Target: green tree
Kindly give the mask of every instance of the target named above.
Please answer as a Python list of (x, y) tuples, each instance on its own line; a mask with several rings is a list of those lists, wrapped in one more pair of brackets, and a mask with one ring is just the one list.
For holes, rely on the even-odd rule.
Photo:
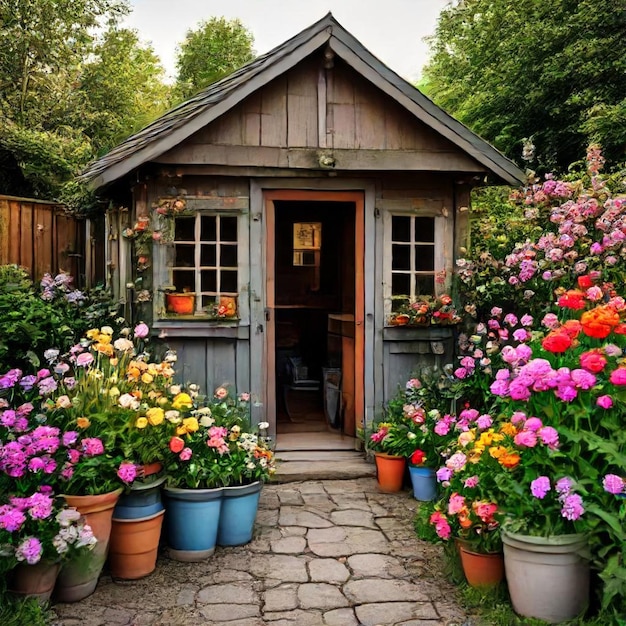
[(110, 27), (96, 44), (91, 58), (85, 65), (81, 75), (81, 87), (86, 103), (85, 132), (90, 138), (97, 154), (105, 153), (126, 137), (140, 129), (163, 112), (169, 103), (169, 89), (164, 82), (164, 71), (151, 46), (142, 45), (135, 30)]
[(252, 33), (245, 27), (239, 19), (227, 20), (223, 17), (214, 17), (207, 21), (200, 22), (197, 29), (187, 31), (185, 40), (181, 43), (178, 51), (177, 66), (176, 92), (182, 99), (186, 98), (237, 69), (254, 58), (253, 46), (254, 40)]
[(623, 45), (623, 34), (626, 30), (626, 6), (623, 0), (491, 0), (456, 0), (441, 13), (435, 34), (430, 40), (431, 58), (425, 69), (426, 91), (434, 101), (514, 159), (519, 160), (524, 138), (531, 138), (536, 148), (537, 162), (532, 164), (542, 169), (556, 168), (562, 171), (582, 153), (591, 141), (600, 142), (608, 159), (615, 162), (625, 155), (626, 117), (626, 56)]

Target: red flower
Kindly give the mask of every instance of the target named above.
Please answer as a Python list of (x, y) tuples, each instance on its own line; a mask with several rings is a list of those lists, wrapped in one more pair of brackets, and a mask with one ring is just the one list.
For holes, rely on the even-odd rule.
[(607, 360), (599, 350), (591, 350), (580, 355), (580, 364), (583, 369), (593, 373), (598, 373), (603, 370), (607, 363)]
[(592, 278), (588, 275), (578, 276), (577, 282), (580, 289), (587, 289), (593, 286), (593, 282)]
[(176, 454), (181, 452), (185, 446), (184, 440), (179, 437), (175, 436), (170, 439), (169, 447), (172, 452)]
[(416, 465), (421, 465), (424, 461), (426, 459), (426, 455), (425, 452), (419, 449), (416, 449), (412, 454), (410, 458), (410, 460), (411, 464)]
[(570, 290), (558, 298), (558, 305), (562, 307), (571, 309), (578, 310), (585, 308), (585, 295), (583, 292), (576, 290)]
[(546, 350), (553, 353), (564, 353), (572, 344), (572, 340), (569, 335), (565, 332), (558, 330), (550, 333), (542, 340), (542, 347)]

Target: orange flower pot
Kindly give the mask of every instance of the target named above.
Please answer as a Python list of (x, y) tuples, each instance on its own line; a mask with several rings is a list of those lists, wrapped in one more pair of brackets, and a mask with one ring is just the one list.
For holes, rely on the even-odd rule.
[(167, 311), (179, 314), (193, 314), (195, 301), (195, 293), (168, 293), (166, 296), (166, 307)]
[(60, 562), (53, 563), (43, 560), (35, 564), (19, 563), (9, 574), (9, 589), (12, 593), (23, 596), (36, 598), (41, 602), (46, 602), (50, 599), (60, 568)]
[(402, 488), (404, 479), (406, 460), (404, 457), (395, 456), (380, 452), (375, 452), (375, 459), (377, 470), (377, 475), (378, 487), (380, 491), (387, 493), (399, 492)]
[(503, 580), (504, 574), (504, 561), (502, 553), (477, 553), (470, 550), (461, 542), (457, 543), (464, 573), (469, 585), (473, 587), (480, 587), (485, 588), (492, 587), (498, 584)]
[(109, 549), (109, 563), (111, 574), (114, 578), (133, 580), (142, 578), (155, 571), (159, 543), (165, 510), (163, 510), (155, 514), (143, 518), (131, 519), (113, 519), (111, 537)]
[(77, 509), (86, 519), (98, 541), (92, 550), (86, 551), (64, 564), (58, 577), (55, 588), (55, 596), (58, 601), (69, 602), (75, 602), (83, 599), (95, 591), (99, 576), (106, 560), (111, 530), (113, 510), (122, 491), (121, 489), (106, 494), (81, 496), (67, 495), (63, 496), (68, 505)]

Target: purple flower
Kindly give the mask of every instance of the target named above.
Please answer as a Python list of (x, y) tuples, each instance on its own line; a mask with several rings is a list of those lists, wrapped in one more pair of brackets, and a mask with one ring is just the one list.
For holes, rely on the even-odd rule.
[(614, 495), (619, 494), (624, 492), (624, 480), (620, 476), (613, 474), (607, 474), (603, 480), (603, 487), (605, 491)]
[(585, 511), (581, 496), (578, 494), (570, 494), (565, 497), (561, 511), (561, 515), (568, 520), (574, 521), (580, 518)]
[(104, 453), (104, 448), (103, 444), (101, 440), (97, 438), (84, 438), (82, 444), (83, 450), (86, 456), (96, 456)]
[(78, 433), (75, 431), (68, 431), (63, 434), (62, 438), (62, 442), (65, 447), (71, 446), (72, 445), (76, 442), (78, 437)]
[(16, 412), (11, 409), (7, 409), (0, 414), (0, 423), (7, 428), (12, 428), (15, 423), (16, 419)]
[(0, 528), (8, 531), (9, 532), (14, 532), (20, 529), (26, 519), (26, 517), (22, 511), (10, 505), (2, 505), (0, 508)]
[(561, 495), (561, 497), (565, 496), (569, 494), (573, 486), (573, 482), (569, 477), (564, 477), (556, 481), (555, 487), (556, 491)]
[(535, 432), (542, 428), (543, 425), (540, 419), (536, 417), (529, 417), (525, 423), (524, 428)]
[(31, 495), (28, 499), (28, 513), (32, 519), (47, 519), (52, 514), (53, 500), (49, 495), (38, 492)]
[(549, 477), (541, 476), (531, 482), (531, 492), (533, 496), (539, 499), (543, 499), (551, 488)]
[(551, 449), (557, 449), (559, 445), (559, 436), (557, 431), (552, 427), (548, 426), (542, 428), (537, 432), (542, 442), (546, 445)]
[(532, 448), (537, 445), (537, 436), (534, 431), (524, 429), (515, 435), (514, 440), (515, 444), (521, 447), (525, 447)]
[(22, 378), (19, 383), (21, 387), (22, 387), (24, 391), (30, 391), (35, 385), (37, 381), (37, 377), (34, 375), (29, 375)]
[(22, 371), (16, 368), (10, 370), (0, 377), (0, 389), (5, 389), (14, 387), (17, 382), (18, 382), (22, 375)]
[(15, 556), (18, 561), (25, 561), (29, 564), (36, 564), (41, 558), (43, 552), (43, 548), (40, 540), (34, 537), (28, 537), (16, 548)]
[(42, 395), (47, 395), (51, 393), (57, 389), (57, 384), (53, 377), (49, 376), (49, 377), (43, 379), (38, 383), (38, 387), (39, 391)]
[(449, 481), (453, 473), (453, 470), (447, 467), (442, 467), (437, 470), (436, 475), (438, 482), (445, 482)]
[(527, 314), (526, 314), (521, 317), (520, 322), (523, 326), (527, 327), (532, 326), (533, 322), (534, 321), (532, 316)]
[(137, 474), (137, 470), (136, 466), (132, 463), (128, 462), (124, 462), (120, 464), (117, 472), (117, 476), (124, 482), (128, 483), (132, 483), (135, 479)]
[(490, 415), (486, 414), (482, 414), (484, 415), (479, 416), (476, 422), (476, 426), (477, 425), (479, 429), (486, 429), (490, 427), (492, 425), (493, 421)]

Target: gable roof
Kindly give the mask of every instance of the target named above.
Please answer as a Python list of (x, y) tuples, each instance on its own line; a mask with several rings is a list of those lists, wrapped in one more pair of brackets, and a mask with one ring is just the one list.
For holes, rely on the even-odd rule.
[(390, 69), (372, 54), (328, 13), (325, 17), (267, 53), (260, 56), (171, 110), (117, 146), (108, 153), (88, 166), (80, 177), (91, 182), (91, 186), (97, 189), (117, 180), (134, 169), (171, 149), (236, 105), (249, 95), (296, 65), (323, 45), (328, 45), (349, 65), (413, 114), (419, 120), (443, 136), (505, 182), (515, 185), (525, 181), (525, 175), (515, 164), (496, 149), (440, 108), (413, 86)]

